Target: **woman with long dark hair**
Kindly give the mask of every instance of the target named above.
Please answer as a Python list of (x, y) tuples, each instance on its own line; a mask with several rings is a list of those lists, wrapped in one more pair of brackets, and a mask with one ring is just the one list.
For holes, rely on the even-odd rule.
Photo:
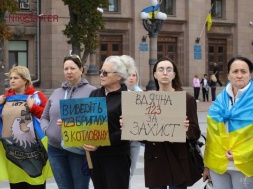
[[(144, 156), (145, 162), (145, 186), (151, 189), (167, 189), (167, 185), (170, 189), (185, 189), (189, 186), (193, 185), (195, 182), (201, 178), (201, 173), (198, 172), (192, 167), (188, 149), (188, 142), (198, 140), (200, 136), (200, 131), (198, 123), (197, 110), (197, 106), (195, 98), (188, 93), (186, 93), (186, 113), (187, 119), (183, 122), (186, 129), (186, 143), (166, 142), (168, 141), (160, 142), (145, 142), (145, 152)], [(166, 91), (170, 92), (177, 91), (183, 91), (182, 86), (178, 70), (176, 64), (172, 60), (167, 57), (161, 57), (154, 66), (153, 71), (154, 79), (157, 91)]]

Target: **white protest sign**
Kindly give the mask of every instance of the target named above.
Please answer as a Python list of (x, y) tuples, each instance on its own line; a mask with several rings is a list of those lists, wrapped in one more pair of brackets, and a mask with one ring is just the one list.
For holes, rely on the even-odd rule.
[(186, 91), (181, 91), (165, 92), (159, 91), (135, 92), (124, 91), (122, 94), (122, 109), (123, 123), (121, 140), (136, 140), (159, 141), (182, 142), (186, 142), (186, 129), (183, 123), (186, 118)]

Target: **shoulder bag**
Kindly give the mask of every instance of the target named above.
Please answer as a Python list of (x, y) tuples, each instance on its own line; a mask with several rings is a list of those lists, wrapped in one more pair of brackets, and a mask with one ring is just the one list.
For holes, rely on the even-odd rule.
[[(188, 141), (188, 146), (189, 144), (188, 148), (189, 152), (190, 162), (196, 170), (197, 171), (201, 174), (203, 173), (204, 169), (203, 157), (201, 152), (201, 148), (204, 144), (204, 143), (198, 140), (196, 141)], [(206, 140), (205, 136), (201, 134), (201, 135), (204, 139), (205, 142)]]
[(213, 185), (211, 181), (207, 179), (205, 182), (204, 181), (200, 188), (201, 189), (214, 189)]

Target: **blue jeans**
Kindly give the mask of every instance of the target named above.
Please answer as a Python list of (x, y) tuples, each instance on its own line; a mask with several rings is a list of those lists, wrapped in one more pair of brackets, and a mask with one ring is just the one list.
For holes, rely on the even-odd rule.
[[(187, 186), (169, 186), (169, 189), (187, 189)], [(154, 187), (148, 189), (167, 189), (167, 186), (162, 186), (164, 187)]]
[(85, 155), (81, 155), (69, 152), (63, 149), (57, 148), (50, 145), (48, 145), (48, 155), (50, 163), (54, 176), (54, 177), (59, 189), (88, 189), (89, 187), (90, 176), (85, 176), (82, 171), (82, 166), (86, 160), (86, 156)]
[(242, 173), (239, 171), (227, 170), (224, 174), (220, 174), (216, 173), (211, 170), (210, 171), (210, 175), (213, 183), (213, 187), (216, 189), (252, 189), (253, 187), (253, 177), (247, 177)]
[(136, 168), (136, 165), (138, 158), (140, 150), (141, 143), (137, 141), (131, 141), (130, 144), (130, 152), (131, 164), (130, 173), (130, 177), (132, 177)]

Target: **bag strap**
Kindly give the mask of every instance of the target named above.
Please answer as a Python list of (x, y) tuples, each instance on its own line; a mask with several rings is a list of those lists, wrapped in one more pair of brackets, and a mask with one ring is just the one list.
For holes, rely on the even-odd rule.
[(201, 136), (204, 140), (204, 143), (199, 141), (199, 140), (196, 142), (197, 144), (200, 148), (204, 145), (206, 144), (206, 138), (202, 133)]
[(206, 189), (207, 184), (208, 185), (212, 187), (213, 187), (212, 182), (209, 180), (207, 179), (201, 184), (200, 189)]
[(201, 135), (204, 139), (206, 143), (206, 137), (202, 134)]
[(206, 137), (202, 134), (199, 136), (202, 137), (204, 140), (204, 142), (199, 141), (199, 140), (192, 142), (194, 141), (188, 141), (189, 150), (191, 151), (195, 151), (196, 149), (196, 146), (199, 146), (197, 148), (199, 148), (199, 149), (206, 144)]

